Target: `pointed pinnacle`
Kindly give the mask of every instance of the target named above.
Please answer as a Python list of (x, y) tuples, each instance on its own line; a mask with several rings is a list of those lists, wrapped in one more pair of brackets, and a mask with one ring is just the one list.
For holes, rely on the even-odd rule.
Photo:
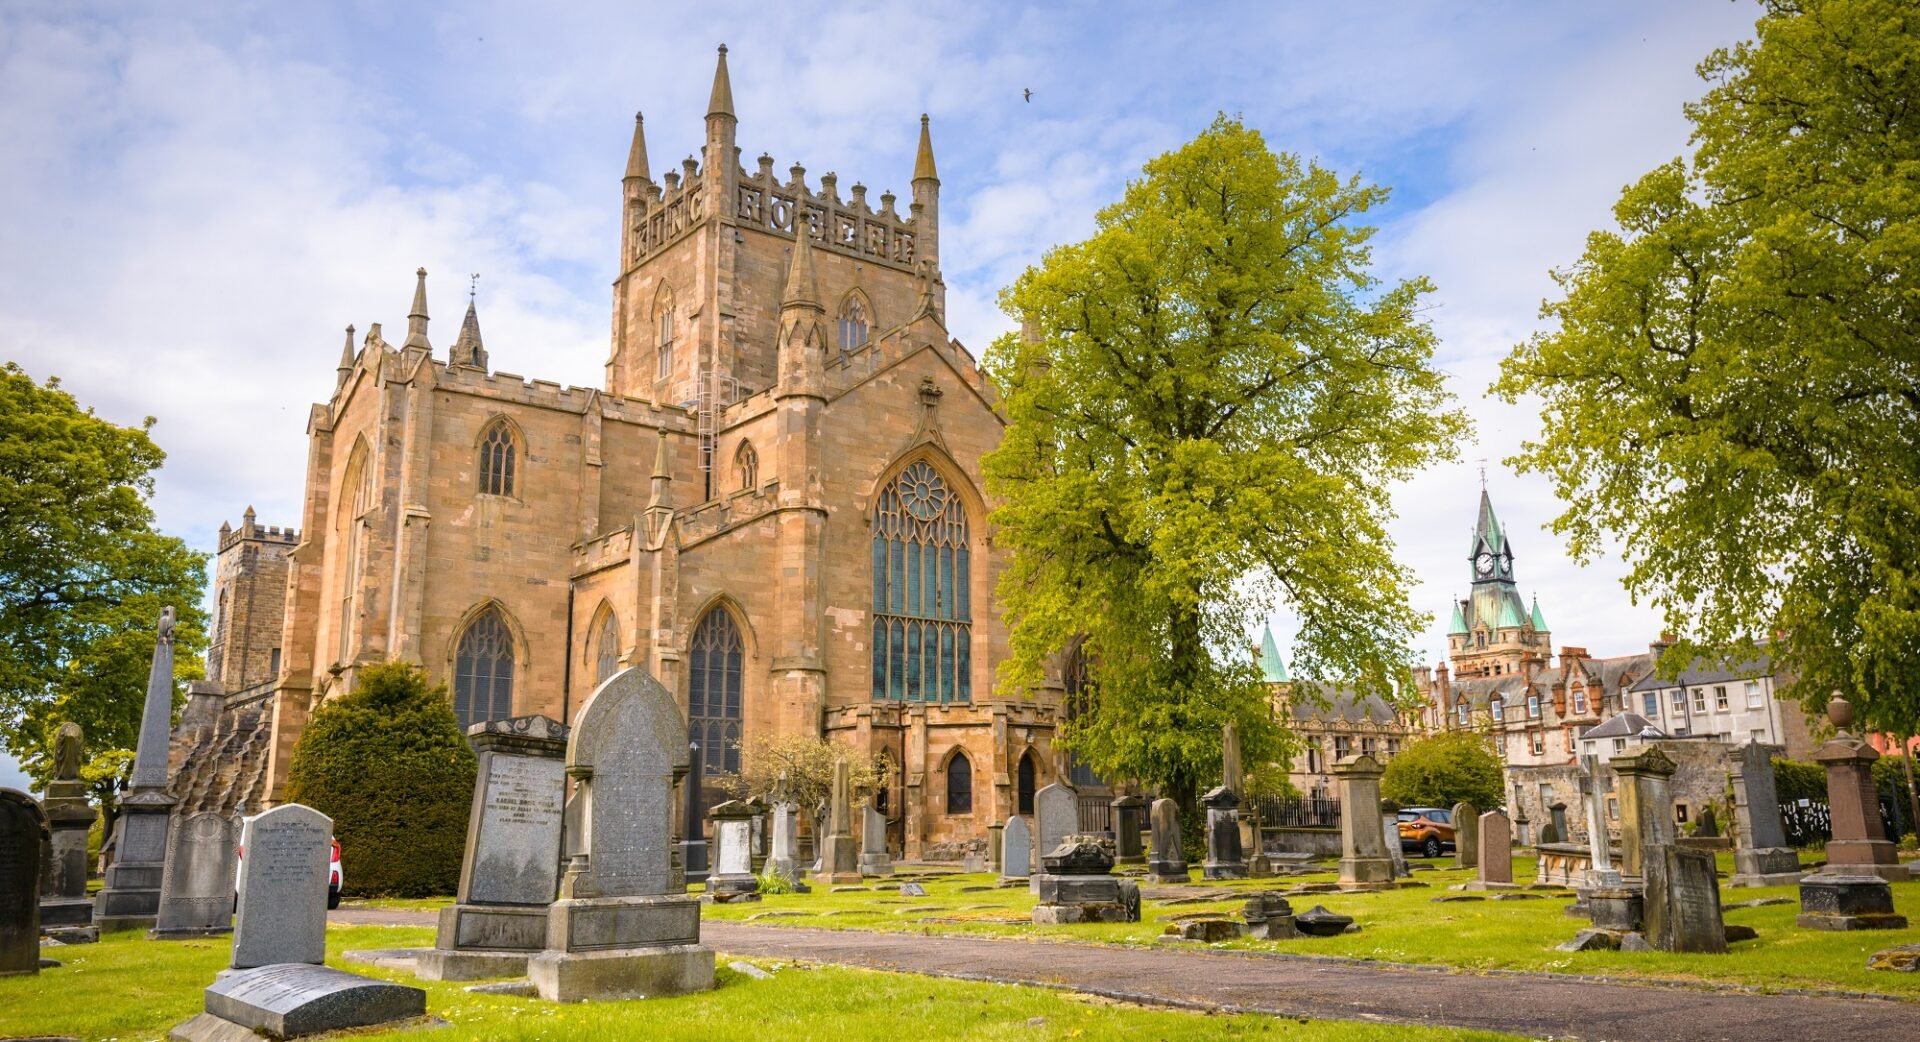
[(660, 480), (671, 480), (668, 462), (669, 458), (667, 439), (665, 430), (661, 429), (658, 433), (654, 466), (651, 477)]
[(723, 43), (718, 49), (718, 58), (709, 107), (708, 118), (723, 116), (730, 118), (736, 118), (726, 58), (727, 48)]
[(930, 137), (929, 117), (923, 113), (920, 120), (920, 134), (913, 180), (938, 180)]
[(782, 300), (782, 308), (793, 306), (806, 306), (818, 310), (824, 310), (818, 299), (814, 265), (811, 255), (811, 237), (810, 222), (804, 213), (797, 213), (795, 217), (796, 236), (793, 254)]
[(635, 125), (626, 170), (624, 175), (626, 179), (638, 179), (650, 182), (650, 172), (644, 136), (643, 115), (637, 112), (635, 118)]
[(354, 341), (355, 327), (350, 324), (345, 328), (345, 341), (342, 354), (338, 368), (343, 374), (352, 368), (355, 357), (355, 346)]
[(408, 336), (403, 346), (410, 348), (415, 347), (431, 350), (427, 337), (428, 312), (426, 298), (426, 269), (422, 267), (416, 270), (417, 282), (412, 307), (408, 319)]

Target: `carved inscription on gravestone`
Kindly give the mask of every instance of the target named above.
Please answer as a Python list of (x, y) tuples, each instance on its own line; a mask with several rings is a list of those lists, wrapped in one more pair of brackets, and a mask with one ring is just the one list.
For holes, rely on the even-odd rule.
[(541, 904), (553, 900), (557, 883), (557, 864), (555, 860), (562, 824), (565, 764), (557, 758), (497, 755), (490, 758), (482, 809), (476, 820), (480, 830), (464, 901), (485, 904)]
[(264, 813), (248, 823), (243, 834), (238, 908), (236, 916), (232, 966), (237, 969), (281, 963), (321, 963), (324, 959), (329, 854), (333, 822), (315, 809), (290, 803)]

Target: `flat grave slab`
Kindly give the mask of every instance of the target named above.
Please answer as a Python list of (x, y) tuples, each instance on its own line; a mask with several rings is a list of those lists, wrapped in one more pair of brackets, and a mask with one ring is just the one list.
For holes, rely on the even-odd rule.
[[(229, 974), (205, 990), (205, 1012), (173, 1030), (170, 1037), (179, 1042), (209, 1042), (250, 1035), (284, 1039), (330, 1031), (381, 1024), (425, 1015), (427, 998), (424, 990), (363, 977), (325, 966), (297, 963), (262, 966)], [(237, 1027), (244, 1033), (237, 1035), (230, 1029)]]

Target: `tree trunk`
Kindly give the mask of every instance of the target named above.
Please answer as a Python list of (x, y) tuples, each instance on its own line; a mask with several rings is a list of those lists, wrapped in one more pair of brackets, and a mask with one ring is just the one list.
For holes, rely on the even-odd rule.
[[(1909, 821), (1913, 824), (1917, 839), (1920, 839), (1920, 791), (1916, 790), (1915, 777), (1912, 765), (1912, 755), (1911, 744), (1914, 738), (1909, 735), (1900, 735), (1901, 758), (1906, 781), (1907, 792), (1911, 814)], [(1893, 837), (1896, 843), (1900, 837)]]

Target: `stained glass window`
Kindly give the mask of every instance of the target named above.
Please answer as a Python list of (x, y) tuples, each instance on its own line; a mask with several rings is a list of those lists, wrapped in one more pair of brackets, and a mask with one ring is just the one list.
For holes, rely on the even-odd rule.
[(947, 814), (972, 813), (972, 774), (970, 761), (963, 752), (956, 752), (949, 762), (947, 768)]
[(970, 569), (967, 516), (960, 500), (930, 463), (918, 461), (910, 465), (882, 490), (875, 508), (872, 547), (873, 586), (872, 617), (872, 695), (875, 700), (903, 702), (969, 702), (971, 697)]
[(497, 608), (489, 608), (473, 620), (462, 635), (458, 645), (454, 687), (454, 708), (462, 730), (472, 724), (511, 716), (515, 662), (512, 634)]
[(512, 432), (506, 421), (496, 421), (487, 431), (481, 442), (479, 465), (479, 491), (485, 494), (514, 496), (515, 474), (515, 446)]
[(701, 746), (702, 774), (711, 777), (740, 771), (741, 705), (744, 646), (740, 631), (732, 616), (722, 608), (713, 608), (703, 618), (694, 633), (690, 650), (689, 679), (689, 740)]

